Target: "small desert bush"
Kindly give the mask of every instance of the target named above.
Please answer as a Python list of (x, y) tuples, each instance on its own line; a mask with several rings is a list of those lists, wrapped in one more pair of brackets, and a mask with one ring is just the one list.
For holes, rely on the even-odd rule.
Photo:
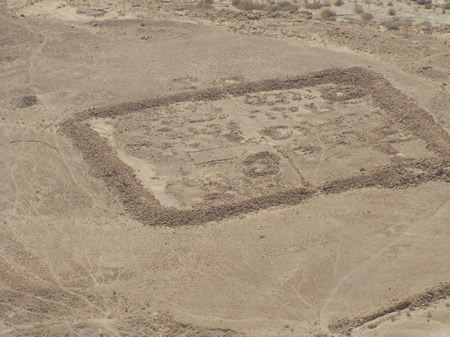
[(320, 2), (315, 0), (312, 2), (311, 3), (307, 0), (305, 0), (304, 5), (305, 8), (308, 9), (321, 9), (323, 6), (324, 5)]
[(333, 10), (326, 8), (321, 11), (320, 16), (322, 20), (335, 20), (336, 14)]
[(331, 2), (329, 0), (325, 0), (323, 3), (324, 7), (331, 7)]
[(389, 30), (400, 30), (400, 25), (397, 23), (393, 22), (389, 22), (385, 24), (385, 27)]
[(396, 12), (394, 8), (390, 8), (388, 11), (388, 15), (395, 16), (396, 14)]
[(432, 9), (433, 5), (431, 2), (430, 3), (426, 3), (424, 6), (425, 9)]
[(296, 12), (299, 8), (300, 7), (296, 4), (292, 3), (289, 1), (281, 1), (283, 2), (273, 3), (267, 9), (266, 7), (267, 10), (275, 12), (276, 11), (285, 11)]
[(342, 0), (337, 0), (333, 3), (335, 4), (333, 5), (338, 7), (343, 5), (344, 3), (344, 1)]
[(381, 24), (386, 27), (387, 30), (399, 30), (400, 28), (400, 22), (396, 20), (391, 20), (393, 21), (385, 21)]
[(387, 3), (387, 6), (392, 7), (393, 5), (393, 3), (391, 1)]
[(417, 25), (419, 29), (426, 33), (431, 33), (433, 29), (433, 27), (430, 21), (425, 21)]
[(299, 5), (295, 3), (291, 3), (289, 6), (289, 10), (292, 12), (294, 12), (298, 11), (300, 7)]
[(237, 8), (241, 10), (262, 10), (266, 9), (267, 5), (259, 2), (258, 1), (248, 0), (232, 0), (232, 5)]
[(413, 23), (413, 21), (409, 18), (404, 18), (400, 21), (401, 25), (401, 26), (409, 28), (410, 27), (412, 27)]
[(208, 9), (212, 8), (213, 3), (214, 5), (214, 0), (201, 0), (197, 3), (196, 7), (202, 9)]
[(360, 15), (361, 19), (366, 20), (364, 21), (369, 21), (373, 19), (373, 15), (370, 13), (361, 13)]
[(360, 14), (364, 12), (363, 7), (359, 5), (356, 4), (354, 7), (353, 12), (357, 14)]

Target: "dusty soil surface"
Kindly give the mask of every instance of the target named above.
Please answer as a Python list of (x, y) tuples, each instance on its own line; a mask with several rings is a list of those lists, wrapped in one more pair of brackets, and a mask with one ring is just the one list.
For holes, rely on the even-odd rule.
[[(2, 1), (0, 10), (0, 336), (450, 336), (450, 167), (449, 18), (445, 2), (435, 2), (431, 7), (409, 2), (361, 2), (364, 11), (374, 14), (373, 20), (362, 20), (351, 1), (330, 8), (337, 12), (336, 20), (321, 20), (320, 9), (305, 8), (304, 4), (271, 5), (262, 10), (239, 10), (226, 1), (213, 3), (120, 1)], [(396, 10), (395, 19), (388, 13), (389, 7)]]

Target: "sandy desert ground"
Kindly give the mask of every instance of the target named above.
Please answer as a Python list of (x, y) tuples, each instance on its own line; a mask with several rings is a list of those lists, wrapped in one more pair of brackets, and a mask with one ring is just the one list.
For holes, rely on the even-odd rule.
[[(241, 336), (256, 337), (285, 336), (450, 337), (450, 19), (448, 2), (346, 0), (314, 6), (300, 2), (271, 3), (258, 10), (251, 10), (252, 1), (210, 1), (80, 0), (1, 0), (0, 5), (0, 319), (0, 336)], [(355, 6), (374, 16), (364, 19)]]

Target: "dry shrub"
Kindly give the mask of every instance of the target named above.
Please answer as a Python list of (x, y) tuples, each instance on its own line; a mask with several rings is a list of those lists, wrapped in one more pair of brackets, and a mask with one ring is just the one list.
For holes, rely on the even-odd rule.
[(417, 25), (419, 29), (426, 33), (431, 33), (433, 29), (433, 27), (430, 21), (425, 21)]
[(299, 8), (300, 7), (296, 4), (292, 3), (289, 1), (281, 1), (283, 2), (273, 3), (270, 7), (266, 8), (270, 11), (285, 11), (296, 12)]
[(391, 1), (387, 3), (387, 6), (392, 7), (393, 5), (393, 3)]
[(271, 1), (270, 4), (257, 1), (258, 0), (232, 0), (232, 5), (237, 8), (241, 10), (265, 10), (274, 12), (277, 11), (289, 11), (293, 13), (299, 9), (299, 6), (287, 0), (281, 1), (282, 2)]
[(324, 7), (331, 7), (331, 2), (329, 0), (325, 0), (323, 3)]
[(299, 10), (298, 9), (301, 7), (297, 4), (293, 3), (291, 5), (290, 3), (289, 9), (291, 12), (295, 12)]
[(305, 0), (304, 5), (305, 8), (308, 9), (321, 9), (323, 6), (324, 5), (320, 2), (315, 0), (311, 3), (307, 0)]
[(330, 20), (335, 20), (336, 14), (333, 10), (326, 8), (321, 11), (320, 16), (322, 20), (327, 20), (332, 21)]
[(387, 28), (385, 29), (392, 30), (399, 30), (400, 28), (400, 22), (397, 20), (394, 20), (390, 21), (385, 21), (381, 24)]
[(361, 19), (366, 20), (364, 21), (369, 21), (373, 19), (373, 15), (370, 13), (361, 13), (360, 15)]
[(412, 27), (413, 23), (413, 21), (409, 18), (402, 18), (400, 24), (401, 22), (401, 26), (406, 27)]
[(202, 9), (211, 9), (213, 4), (214, 4), (214, 0), (201, 0), (197, 3), (196, 7)]
[(354, 7), (353, 12), (357, 14), (360, 14), (364, 12), (363, 7), (359, 5), (356, 4)]
[(424, 6), (425, 9), (432, 9), (433, 5), (431, 2), (430, 3), (426, 3)]
[(394, 8), (390, 8), (388, 11), (388, 15), (395, 16), (396, 14), (396, 12)]
[(266, 9), (267, 5), (256, 1), (250, 0), (232, 0), (232, 5), (237, 8), (241, 10), (262, 10)]
[(333, 5), (338, 7), (343, 5), (344, 3), (344, 1), (342, 0), (337, 0), (333, 3), (335, 4)]
[(400, 25), (397, 23), (393, 22), (389, 22), (384, 26), (389, 30), (400, 30)]

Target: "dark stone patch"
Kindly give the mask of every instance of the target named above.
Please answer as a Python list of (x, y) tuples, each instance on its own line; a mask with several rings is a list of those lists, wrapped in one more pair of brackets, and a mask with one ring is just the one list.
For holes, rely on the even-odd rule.
[(24, 97), (17, 98), (12, 101), (13, 105), (14, 105), (19, 108), (25, 108), (30, 107), (38, 103), (38, 100), (36, 96), (32, 95), (27, 95), (29, 96), (22, 96)]

